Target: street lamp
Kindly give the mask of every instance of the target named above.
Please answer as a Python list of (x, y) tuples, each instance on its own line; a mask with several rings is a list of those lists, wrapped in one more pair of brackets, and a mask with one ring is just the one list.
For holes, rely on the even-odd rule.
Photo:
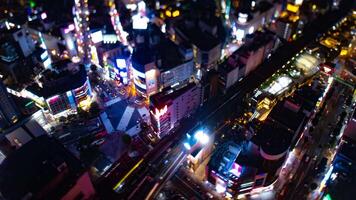
[(183, 144), (186, 149), (189, 150), (191, 149), (191, 145), (187, 142), (186, 142)]
[(194, 139), (198, 141), (200, 144), (204, 145), (208, 143), (209, 141), (209, 136), (201, 130), (197, 131), (194, 135)]

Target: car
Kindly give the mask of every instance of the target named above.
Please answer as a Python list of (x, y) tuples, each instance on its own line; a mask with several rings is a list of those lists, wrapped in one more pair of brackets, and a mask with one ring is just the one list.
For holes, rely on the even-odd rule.
[(307, 155), (305, 159), (305, 162), (309, 162), (310, 158), (311, 157)]
[(122, 95), (125, 95), (126, 93), (127, 92), (123, 89), (118, 92)]
[(134, 101), (137, 105), (142, 105), (143, 103), (143, 102), (137, 99)]
[(99, 139), (104, 137), (109, 134), (106, 132), (108, 131), (103, 130), (105, 131), (102, 131), (96, 134), (95, 137), (95, 138)]
[(323, 157), (315, 169), (317, 173), (318, 174), (324, 171), (325, 170), (328, 159), (325, 157)]
[(208, 198), (213, 199), (214, 197), (211, 193), (207, 192), (206, 194)]
[(105, 141), (104, 137), (103, 139), (102, 137), (101, 139), (93, 141), (91, 144), (91, 146), (98, 146), (102, 145)]

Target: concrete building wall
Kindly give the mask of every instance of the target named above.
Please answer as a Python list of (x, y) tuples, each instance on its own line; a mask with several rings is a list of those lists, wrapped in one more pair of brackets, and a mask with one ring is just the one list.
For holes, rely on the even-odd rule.
[(161, 72), (160, 75), (160, 89), (162, 89), (173, 85), (179, 83), (181, 83), (187, 80), (193, 75), (194, 71), (194, 64), (193, 60), (191, 60), (189, 61), (184, 63), (166, 71)]
[(225, 89), (227, 89), (232, 86), (236, 81), (237, 83), (238, 77), (239, 69), (240, 68), (236, 67), (227, 74), (226, 83)]

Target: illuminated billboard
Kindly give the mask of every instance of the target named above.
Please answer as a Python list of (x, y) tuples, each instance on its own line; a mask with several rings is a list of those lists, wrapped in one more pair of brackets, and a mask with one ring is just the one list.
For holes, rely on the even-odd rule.
[(118, 74), (122, 83), (126, 85), (127, 83), (128, 85), (128, 77), (126, 61), (125, 59), (116, 59), (116, 63), (117, 67), (119, 70), (118, 69)]
[(288, 3), (287, 6), (287, 10), (291, 12), (295, 13), (299, 11), (299, 6), (291, 4)]
[(91, 38), (93, 43), (95, 43), (95, 44), (103, 41), (103, 35), (101, 30), (91, 33)]
[(121, 69), (126, 69), (126, 60), (124, 59), (116, 59), (116, 63), (118, 68)]
[(281, 93), (287, 89), (292, 82), (291, 78), (290, 78), (287, 76), (281, 76), (280, 78), (279, 76), (277, 80), (276, 80), (266, 89), (269, 93), (274, 95), (277, 94), (277, 95)]
[(147, 94), (150, 95), (156, 93), (157, 89), (158, 89), (157, 80), (157, 74), (155, 69), (152, 69), (148, 71), (145, 74), (146, 78)]
[(146, 16), (142, 16), (137, 14), (137, 15), (132, 16), (133, 29), (142, 30), (148, 29), (147, 28), (149, 20)]

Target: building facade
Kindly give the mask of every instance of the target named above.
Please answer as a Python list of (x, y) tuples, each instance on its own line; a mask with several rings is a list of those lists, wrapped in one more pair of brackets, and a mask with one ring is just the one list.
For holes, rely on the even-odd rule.
[(151, 101), (150, 110), (151, 123), (153, 128), (159, 137), (163, 137), (168, 134), (170, 130), (177, 126), (180, 120), (194, 113), (195, 110), (200, 106), (201, 98), (201, 88), (194, 84), (195, 83), (191, 83), (186, 86), (182, 88), (175, 91), (171, 89), (158, 93), (150, 97), (150, 103)]
[(1, 80), (0, 83), (0, 129), (3, 129), (15, 123), (19, 120), (20, 116), (20, 113), (11, 96), (7, 91), (7, 90)]
[(251, 35), (247, 35), (245, 40), (245, 44), (228, 57), (228, 59), (219, 66), (219, 70), (220, 74), (219, 80), (223, 91), (225, 91), (235, 83), (243, 78), (255, 70), (272, 51), (274, 49), (275, 45), (276, 38), (274, 34), (269, 32), (262, 32), (258, 31)]

